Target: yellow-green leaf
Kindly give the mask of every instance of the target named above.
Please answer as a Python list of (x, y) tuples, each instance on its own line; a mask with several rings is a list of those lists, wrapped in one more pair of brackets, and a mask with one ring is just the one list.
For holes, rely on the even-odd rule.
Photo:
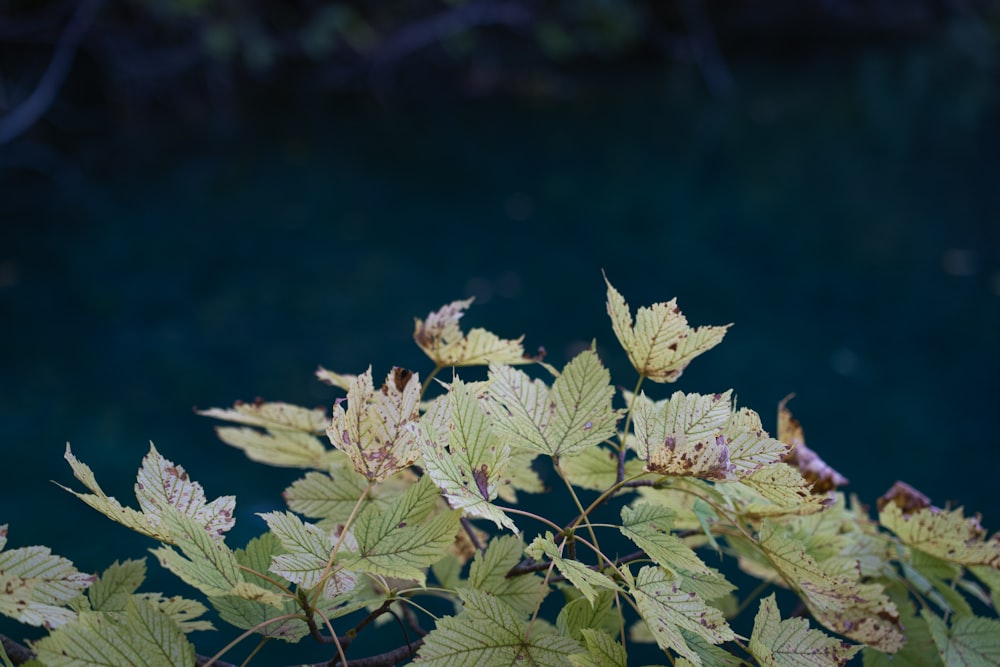
[(925, 608), (922, 612), (923, 618), (927, 621), (939, 654), (947, 667), (994, 667), (1000, 663), (1000, 621), (995, 619), (967, 616), (953, 617), (950, 627), (940, 618)]
[(138, 588), (145, 578), (146, 572), (145, 560), (127, 560), (121, 563), (116, 561), (103, 572), (100, 576), (89, 588), (87, 593), (90, 603), (91, 609), (95, 611), (121, 611), (125, 609), (128, 599)]
[(581, 631), (587, 647), (587, 654), (570, 654), (570, 659), (575, 667), (627, 667), (627, 655), (625, 649), (613, 637), (602, 631), (586, 628)]
[(35, 626), (58, 627), (75, 620), (76, 614), (65, 605), (97, 578), (93, 575), (78, 572), (69, 560), (53, 554), (48, 547), (34, 546), (3, 550), (6, 544), (7, 528), (6, 524), (0, 526), (0, 613), (26, 624)]
[[(575, 486), (586, 489), (602, 492), (608, 489), (617, 482), (618, 462), (618, 457), (617, 453), (601, 446), (589, 448), (574, 454), (560, 458), (559, 465), (567, 480)], [(624, 478), (629, 479), (641, 474), (645, 468), (642, 460), (631, 458), (625, 461)], [(629, 490), (623, 488), (623, 493)]]
[(135, 531), (165, 542), (172, 542), (170, 534), (161, 524), (161, 514), (169, 509), (190, 517), (218, 539), (234, 525), (235, 497), (224, 496), (208, 502), (200, 484), (190, 480), (184, 468), (162, 457), (150, 442), (150, 452), (144, 457), (135, 488), (142, 512), (123, 506), (113, 497), (107, 496), (97, 482), (92, 470), (74, 457), (68, 443), (65, 455), (77, 479), (93, 493), (86, 494), (63, 488), (109, 518)]
[(556, 626), (559, 631), (577, 640), (582, 639), (582, 630), (587, 629), (595, 629), (602, 630), (608, 633), (618, 632), (620, 620), (614, 608), (615, 596), (614, 591), (604, 590), (598, 593), (593, 603), (584, 597), (580, 597), (567, 603), (558, 614), (556, 621)]
[(490, 540), (485, 551), (477, 551), (470, 567), (467, 586), (493, 595), (507, 604), (518, 613), (526, 616), (531, 613), (538, 601), (548, 592), (541, 577), (536, 574), (528, 574), (511, 577), (507, 576), (511, 569), (521, 561), (525, 545), (519, 537), (511, 535), (503, 535)]
[(459, 594), (464, 604), (464, 611), (456, 616), (445, 616), (439, 619), (435, 628), (425, 638), (425, 642), (418, 653), (415, 664), (437, 667), (468, 667), (472, 665), (529, 665), (533, 667), (567, 667), (569, 654), (581, 652), (581, 647), (570, 638), (539, 631), (538, 627), (529, 629), (528, 622), (502, 601), (487, 593), (474, 590), (460, 590)]
[(636, 400), (633, 414), (635, 439), (632, 444), (639, 458), (647, 462), (647, 469), (661, 474), (679, 476), (691, 476), (715, 480), (726, 480), (734, 477), (736, 468), (731, 461), (724, 430), (729, 419), (731, 390), (720, 394), (703, 395), (675, 392), (669, 400), (654, 403), (642, 394)]
[(543, 536), (537, 536), (525, 552), (538, 561), (546, 557), (554, 563), (558, 571), (593, 605), (600, 590), (618, 590), (618, 586), (606, 575), (589, 568), (577, 560), (563, 558), (560, 547), (556, 546), (552, 540), (551, 532)]
[(759, 533), (759, 545), (771, 564), (800, 596), (818, 621), (828, 628), (857, 641), (891, 654), (898, 651), (905, 641), (899, 625), (899, 616), (894, 604), (888, 598), (880, 585), (860, 582), (860, 570), (844, 571), (839, 560), (835, 563), (837, 570), (831, 573), (806, 552), (804, 545), (784, 528), (769, 520), (765, 520)]
[[(310, 590), (320, 584), (322, 575), (327, 574), (327, 564), (335, 543), (329, 533), (313, 524), (304, 522), (296, 516), (288, 512), (272, 512), (260, 514), (286, 551), (273, 557), (269, 570)], [(354, 589), (358, 584), (357, 576), (345, 570), (339, 570), (324, 582), (323, 595), (328, 599), (332, 599)]]
[(452, 508), (461, 510), (468, 515), (492, 520), (499, 528), (505, 527), (517, 533), (518, 529), (514, 521), (492, 502), (497, 496), (510, 460), (510, 446), (500, 441), (485, 410), (484, 383), (466, 384), (456, 377), (452, 381), (448, 394), (436, 400), (422, 418), (423, 439), (421, 445), (425, 471), (443, 492)]
[(607, 308), (615, 335), (627, 353), (634, 368), (643, 376), (657, 382), (675, 382), (693, 358), (715, 346), (721, 341), (730, 325), (718, 326), (703, 326), (693, 330), (676, 304), (676, 298), (668, 302), (638, 308), (634, 324), (630, 309), (624, 298), (605, 277), (607, 288)]
[(592, 348), (582, 352), (569, 362), (550, 388), (541, 380), (533, 380), (523, 372), (505, 365), (491, 364), (489, 397), (494, 407), (494, 428), (510, 436), (512, 447), (524, 448), (552, 456), (570, 455), (592, 447), (616, 435), (616, 425), (621, 414), (610, 405), (614, 390), (610, 383), (610, 377)]
[(418, 345), (439, 367), (481, 365), (492, 363), (515, 364), (533, 361), (525, 357), (522, 345), (523, 336), (516, 339), (502, 339), (490, 332), (480, 328), (472, 329), (467, 336), (460, 330), (459, 321), (473, 300), (473, 298), (453, 302), (429, 314), (425, 320), (416, 319), (413, 337)]
[(622, 523), (619, 529), (623, 535), (631, 540), (659, 565), (676, 572), (709, 574), (712, 570), (682, 540), (670, 534), (676, 514), (668, 507), (641, 503), (631, 507), (623, 507), (621, 511)]
[(369, 505), (357, 518), (353, 533), (358, 545), (357, 551), (342, 554), (344, 567), (387, 576), (415, 579), (423, 585), (427, 568), (442, 557), (453, 542), (459, 525), (459, 512), (445, 511), (427, 519), (439, 497), (438, 490), (426, 475), (405, 493), (395, 505), (382, 512)]
[(688, 645), (681, 631), (685, 630), (702, 637), (710, 643), (717, 644), (732, 640), (736, 637), (719, 610), (706, 604), (700, 597), (683, 589), (679, 578), (669, 576), (663, 569), (644, 565), (635, 578), (627, 582), (640, 614), (652, 632), (659, 646), (665, 650), (673, 650), (697, 665), (702, 664), (698, 653)]
[(350, 457), (356, 471), (374, 484), (415, 463), (420, 455), (418, 443), (420, 438), (419, 409), (420, 382), (417, 374), (395, 366), (378, 392), (373, 385), (371, 367), (366, 372), (356, 378), (348, 392), (346, 411), (339, 402), (334, 406), (332, 420), (326, 432), (332, 444)]
[(151, 602), (134, 596), (128, 598), (125, 612), (82, 612), (78, 620), (58, 629), (36, 643), (35, 648), (39, 658), (47, 667), (133, 667), (193, 667), (195, 660), (194, 648), (171, 617)]
[(774, 594), (760, 601), (749, 646), (751, 652), (757, 659), (762, 667), (834, 667), (844, 665), (861, 647), (838, 640), (816, 629), (810, 629), (808, 621), (802, 618), (781, 620)]
[(965, 517), (961, 508), (952, 511), (924, 508), (907, 515), (894, 503), (887, 503), (881, 511), (879, 518), (882, 525), (891, 530), (907, 545), (943, 559), (965, 565), (987, 565), (995, 569), (1000, 569), (1000, 534), (994, 534), (990, 539), (986, 539), (986, 533), (976, 517)]

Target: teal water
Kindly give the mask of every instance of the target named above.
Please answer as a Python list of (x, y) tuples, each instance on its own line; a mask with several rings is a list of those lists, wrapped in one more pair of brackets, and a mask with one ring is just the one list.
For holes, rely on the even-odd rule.
[[(270, 103), (223, 134), (176, 124), (124, 125), (76, 148), (68, 173), (0, 172), (0, 318), (1, 523), (10, 523), (10, 547), (46, 543), (87, 571), (101, 570), (115, 558), (143, 556), (152, 544), (107, 521), (48, 481), (74, 485), (62, 455), (68, 440), (110, 493), (125, 500), (149, 440), (215, 495), (237, 494), (237, 546), (262, 529), (254, 513), (277, 508), (295, 472), (259, 467), (214, 439), (212, 423), (191, 410), (258, 398), (328, 406), (338, 394), (311, 377), (317, 364), (343, 372), (386, 372), (393, 363), (425, 372), (431, 369), (410, 339), (414, 319), (458, 297), (478, 296), (464, 322), (545, 347), (556, 366), (594, 338), (617, 383), (635, 382), (605, 318), (602, 268), (633, 307), (675, 297), (693, 324), (735, 323), (723, 344), (691, 365), (675, 388), (701, 392), (731, 389), (773, 429), (776, 404), (789, 392), (810, 446), (852, 481), (850, 489), (871, 503), (897, 479), (905, 479), (943, 506), (950, 501), (982, 512), (988, 529), (1000, 525), (995, 489), (1000, 458), (995, 426), (1000, 320), (1000, 109), (993, 76), (950, 52), (884, 49), (819, 58), (796, 65), (774, 62), (733, 63), (740, 93), (727, 102), (705, 96), (696, 71), (641, 72), (588, 86), (568, 85), (565, 99), (397, 101), (284, 107)], [(152, 589), (186, 590), (149, 562)], [(198, 645), (206, 653), (233, 637), (226, 630)], [(21, 638), (29, 633), (0, 622), (0, 630)]]

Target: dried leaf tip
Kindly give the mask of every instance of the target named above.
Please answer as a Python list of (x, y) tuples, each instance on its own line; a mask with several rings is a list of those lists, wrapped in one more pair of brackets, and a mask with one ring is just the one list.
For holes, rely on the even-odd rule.
[(518, 364), (530, 363), (534, 359), (526, 357), (522, 344), (523, 336), (516, 339), (502, 339), (493, 333), (481, 328), (475, 328), (464, 334), (459, 326), (459, 321), (474, 299), (470, 298), (452, 302), (429, 314), (425, 320), (415, 318), (414, 341), (439, 367), (482, 365), (493, 363)]
[(616, 336), (627, 353), (634, 368), (643, 376), (660, 383), (676, 381), (690, 362), (696, 357), (720, 343), (731, 324), (719, 326), (704, 326), (692, 329), (674, 299), (638, 309), (634, 321), (629, 307), (623, 296), (615, 289), (605, 275), (607, 290), (607, 309)]
[(824, 494), (848, 483), (848, 479), (823, 461), (816, 453), (805, 445), (804, 433), (800, 423), (786, 406), (787, 402), (795, 395), (790, 393), (779, 403), (777, 435), (779, 440), (789, 446), (789, 450), (782, 460), (786, 463), (798, 469), (803, 478), (811, 484), (811, 493), (816, 494)]

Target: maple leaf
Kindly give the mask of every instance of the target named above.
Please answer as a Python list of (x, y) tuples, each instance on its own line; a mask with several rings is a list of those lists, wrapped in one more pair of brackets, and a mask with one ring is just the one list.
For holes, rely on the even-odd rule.
[(379, 391), (374, 390), (370, 366), (366, 372), (354, 379), (348, 392), (346, 411), (339, 401), (333, 408), (332, 420), (326, 432), (333, 446), (346, 453), (354, 465), (354, 469), (372, 483), (383, 481), (391, 475), (413, 464), (419, 456), (419, 441), (420, 437), (419, 410), (420, 383), (417, 375), (403, 368), (393, 367)]
[(632, 445), (639, 458), (647, 462), (647, 470), (667, 475), (690, 476), (716, 480), (726, 480), (735, 474), (735, 467), (731, 461), (724, 430), (730, 416), (730, 391), (720, 394), (704, 395), (675, 392), (669, 400), (655, 403), (642, 394), (636, 400), (633, 413), (635, 440)]
[(516, 524), (499, 508), (491, 503), (497, 496), (510, 460), (510, 445), (500, 442), (485, 408), (485, 383), (466, 384), (456, 376), (452, 382), (448, 394), (434, 401), (422, 419), (424, 438), (421, 442), (424, 466), (427, 473), (444, 494), (452, 508), (461, 510), (466, 514), (491, 520), (498, 526), (518, 532)]
[(96, 580), (95, 576), (79, 572), (69, 560), (53, 554), (48, 547), (35, 546), (4, 550), (7, 540), (7, 523), (0, 526), (0, 613), (26, 624), (51, 628), (59, 627), (74, 620), (77, 615), (65, 605)]
[(810, 629), (807, 619), (797, 618), (781, 620), (774, 593), (760, 601), (760, 603), (749, 645), (750, 651), (763, 667), (832, 667), (844, 665), (862, 647), (848, 644), (829, 636), (817, 629)]
[(986, 565), (1000, 570), (1000, 533), (986, 540), (986, 532), (980, 524), (978, 517), (965, 517), (961, 508), (951, 511), (922, 508), (906, 516), (896, 503), (889, 503), (884, 506), (879, 515), (880, 524), (894, 532), (906, 545), (945, 560), (966, 565)]
[(151, 442), (149, 452), (144, 458), (137, 477), (135, 492), (142, 512), (123, 506), (113, 497), (107, 496), (97, 482), (92, 470), (74, 457), (68, 443), (65, 455), (77, 479), (93, 493), (85, 494), (60, 486), (109, 518), (135, 531), (165, 542), (171, 542), (170, 534), (161, 526), (161, 513), (170, 508), (190, 517), (218, 539), (235, 524), (235, 497), (223, 496), (208, 503), (202, 486), (189, 478), (184, 468), (162, 457)]
[(494, 427), (512, 438), (511, 445), (553, 456), (570, 455), (595, 446), (616, 434), (616, 424), (622, 413), (611, 406), (614, 389), (610, 384), (610, 375), (600, 362), (595, 349), (591, 348), (583, 351), (567, 364), (550, 388), (540, 380), (533, 380), (523, 372), (505, 365), (491, 364), (489, 372), (490, 381), (489, 400), (495, 408)]
[(529, 363), (536, 360), (525, 356), (522, 344), (523, 336), (516, 339), (502, 339), (483, 328), (474, 328), (466, 335), (460, 330), (459, 321), (474, 299), (470, 298), (453, 302), (429, 314), (425, 320), (415, 319), (414, 341), (439, 367), (481, 365), (493, 362), (511, 364)]
[(593, 605), (595, 603), (600, 590), (618, 590), (618, 586), (605, 575), (589, 568), (577, 560), (563, 558), (560, 547), (554, 544), (551, 533), (547, 532), (544, 537), (537, 536), (525, 552), (537, 560), (547, 558), (553, 562), (561, 574)]
[(720, 610), (710, 606), (696, 594), (682, 589), (680, 580), (667, 574), (661, 567), (644, 566), (634, 578), (627, 567), (622, 569), (631, 594), (635, 600), (639, 613), (650, 629), (658, 645), (665, 650), (672, 649), (697, 665), (701, 665), (700, 655), (687, 642), (683, 630), (705, 639), (708, 643), (717, 644), (735, 639), (735, 635), (725, 620)]
[(527, 621), (502, 601), (490, 594), (474, 590), (458, 590), (464, 605), (462, 613), (456, 616), (446, 616), (439, 619), (435, 628), (425, 638), (425, 642), (418, 652), (415, 664), (437, 667), (466, 667), (470, 665), (530, 665), (536, 667), (565, 667), (568, 654), (581, 653), (581, 647), (570, 638), (543, 632), (538, 627), (530, 631)]
[(880, 585), (861, 583), (859, 567), (846, 571), (839, 560), (833, 562), (833, 570), (829, 571), (806, 551), (805, 546), (790, 529), (765, 519), (759, 532), (759, 545), (771, 564), (800, 596), (816, 619), (825, 626), (850, 638), (889, 653), (897, 652), (904, 643), (897, 610)]
[(649, 307), (639, 307), (633, 324), (631, 311), (623, 296), (614, 288), (605, 276), (607, 287), (607, 308), (615, 335), (627, 353), (634, 368), (643, 376), (660, 383), (676, 381), (690, 362), (696, 357), (720, 343), (731, 324), (720, 326), (703, 326), (696, 329), (689, 328), (685, 317), (677, 306), (675, 298), (665, 303), (657, 303)]

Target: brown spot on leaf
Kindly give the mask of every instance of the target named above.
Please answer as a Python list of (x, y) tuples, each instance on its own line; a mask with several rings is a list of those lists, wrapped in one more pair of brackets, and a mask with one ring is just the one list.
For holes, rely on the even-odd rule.
[(400, 367), (393, 367), (392, 376), (393, 374), (393, 382), (397, 391), (402, 392), (408, 384), (413, 376), (413, 372), (407, 369)]

